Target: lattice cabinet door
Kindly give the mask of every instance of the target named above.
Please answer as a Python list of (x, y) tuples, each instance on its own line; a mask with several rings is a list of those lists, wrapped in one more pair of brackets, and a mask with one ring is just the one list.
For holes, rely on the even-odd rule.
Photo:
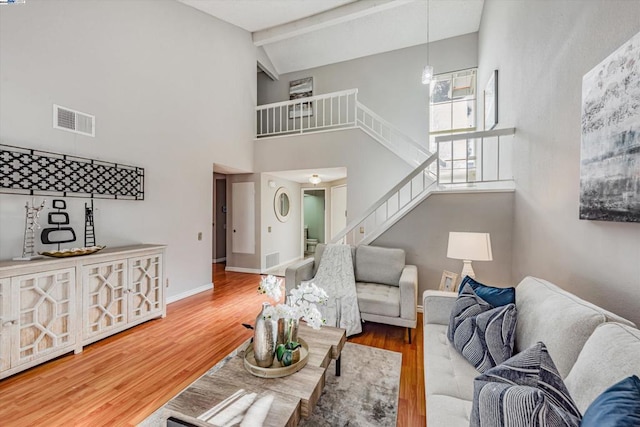
[(0, 372), (10, 368), (10, 360), (11, 354), (10, 350), (11, 346), (11, 330), (14, 325), (15, 321), (10, 310), (10, 279), (0, 279)]
[(142, 257), (129, 259), (129, 288), (130, 292), (129, 303), (129, 323), (138, 319), (161, 313), (163, 309), (163, 266), (161, 253)]
[(127, 305), (128, 299), (127, 276), (127, 260), (118, 260), (116, 261), (83, 266), (83, 306), (84, 310), (83, 333), (83, 341), (102, 335), (127, 323)]
[(76, 321), (75, 268), (68, 268), (40, 273), (18, 276), (11, 278), (11, 284), (13, 296), (16, 300), (15, 304), (18, 309), (17, 337), (13, 337), (11, 361), (12, 367), (41, 358), (45, 358), (52, 352), (74, 346), (76, 334)]

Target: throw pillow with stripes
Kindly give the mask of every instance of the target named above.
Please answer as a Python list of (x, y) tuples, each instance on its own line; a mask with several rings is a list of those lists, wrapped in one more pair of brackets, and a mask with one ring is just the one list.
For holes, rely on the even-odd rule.
[(474, 380), (474, 397), (472, 408), (470, 426), (475, 427), (543, 427), (547, 426), (560, 427), (579, 427), (581, 419), (581, 415), (562, 380), (544, 344), (540, 342), (534, 346), (514, 356), (500, 365), (488, 370)]
[(509, 304), (504, 306), (494, 307), (475, 294), (473, 288), (467, 284), (463, 288), (452, 310), (448, 332), (448, 337), (454, 346), (480, 373), (503, 362), (511, 357), (513, 353), (517, 315), (515, 304)]

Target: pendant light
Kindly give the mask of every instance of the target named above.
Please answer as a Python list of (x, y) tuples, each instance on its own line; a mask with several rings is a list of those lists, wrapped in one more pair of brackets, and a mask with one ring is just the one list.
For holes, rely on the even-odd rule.
[(430, 84), (433, 78), (434, 73), (433, 66), (429, 65), (429, 27), (430, 15), (429, 0), (427, 0), (427, 26), (426, 24), (427, 30), (427, 65), (423, 68), (422, 75), (422, 84), (426, 85)]

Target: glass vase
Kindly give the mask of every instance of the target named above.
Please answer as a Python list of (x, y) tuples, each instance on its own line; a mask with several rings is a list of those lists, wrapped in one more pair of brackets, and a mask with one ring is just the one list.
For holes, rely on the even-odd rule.
[(278, 335), (277, 344), (285, 344), (289, 342), (297, 342), (298, 336), (299, 319), (278, 319)]

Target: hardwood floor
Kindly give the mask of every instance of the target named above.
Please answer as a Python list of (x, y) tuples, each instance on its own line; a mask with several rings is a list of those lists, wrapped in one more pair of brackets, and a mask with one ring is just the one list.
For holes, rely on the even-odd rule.
[[(120, 426), (135, 425), (188, 385), (252, 335), (241, 323), (253, 323), (265, 297), (256, 293), (259, 275), (225, 272), (222, 264), (215, 264), (214, 269), (215, 292), (204, 292), (169, 305), (166, 318), (151, 321), (86, 347), (82, 353), (68, 355), (0, 381), (0, 426)], [(398, 422), (398, 426), (425, 426), (425, 408), (422, 345), (422, 322), (419, 316), (418, 328), (413, 335), (413, 344), (407, 344), (405, 329), (370, 323), (364, 324), (364, 332), (348, 341), (403, 353)]]

